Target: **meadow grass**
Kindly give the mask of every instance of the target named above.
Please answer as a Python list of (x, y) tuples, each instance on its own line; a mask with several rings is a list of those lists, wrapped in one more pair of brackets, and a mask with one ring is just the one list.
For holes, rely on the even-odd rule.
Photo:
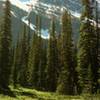
[(13, 89), (11, 86), (11, 89), (16, 96), (17, 97), (12, 97), (5, 95), (1, 94), (0, 96), (0, 100), (100, 100), (100, 95), (99, 94), (97, 95), (88, 95), (74, 96), (60, 95), (59, 95), (55, 93), (47, 92), (43, 92), (32, 89), (24, 88), (20, 87), (16, 89)]

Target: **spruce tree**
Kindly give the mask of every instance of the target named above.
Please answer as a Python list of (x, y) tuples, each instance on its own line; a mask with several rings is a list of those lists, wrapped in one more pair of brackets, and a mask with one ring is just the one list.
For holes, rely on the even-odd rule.
[(14, 53), (13, 64), (13, 70), (12, 75), (13, 73), (12, 77), (13, 75), (13, 82), (14, 88), (17, 88), (17, 86), (19, 83), (20, 67), (21, 67), (20, 61), (21, 59), (21, 41), (19, 37), (20, 37), (18, 33), (17, 41), (14, 49)]
[[(31, 33), (31, 29), (30, 29), (30, 22), (31, 20), (30, 20), (30, 17), (28, 21), (28, 26), (26, 27), (26, 32), (28, 33), (26, 34), (26, 42), (27, 42), (27, 47), (26, 48), (27, 50), (26, 51), (27, 51), (27, 65), (25, 71), (24, 71), (24, 75), (25, 75), (24, 82), (25, 82), (25, 86), (27, 86), (27, 87), (29, 86), (29, 76), (28, 75), (29, 75), (28, 61), (29, 62), (30, 45), (31, 46), (31, 37), (30, 36), (31, 35), (30, 33)], [(27, 31), (28, 30), (28, 31)]]
[(21, 51), (20, 55), (21, 53), (20, 58), (21, 56), (20, 61), (20, 66), (21, 64), (20, 68), (20, 72), (19, 81), (22, 86), (26, 86), (27, 84), (27, 79), (26, 81), (27, 74), (26, 74), (28, 66), (28, 62), (29, 52), (29, 37), (28, 37), (26, 25), (24, 25), (24, 30), (22, 35), (21, 44), (20, 53)]
[(9, 87), (9, 82), (11, 71), (11, 51), (12, 41), (11, 26), (11, 16), (10, 9), (11, 9), (9, 0), (6, 0), (5, 3), (4, 16), (3, 25), (0, 41), (0, 89), (3, 90), (1, 89), (5, 90), (9, 89), (8, 85)]
[(46, 86), (47, 91), (55, 91), (56, 89), (57, 82), (57, 78), (58, 64), (58, 54), (57, 43), (55, 31), (55, 22), (53, 18), (52, 20), (50, 32), (50, 37), (48, 41), (47, 57), (47, 61), (46, 74), (46, 82), (47, 88)]
[(61, 50), (60, 48), (61, 52), (61, 72), (59, 76), (57, 89), (57, 93), (71, 95), (75, 94), (74, 93), (74, 80), (75, 70), (73, 58), (72, 38), (72, 31), (71, 18), (70, 14), (65, 10), (63, 13), (62, 20), (62, 27), (61, 42)]
[[(34, 54), (33, 59), (34, 57), (33, 62), (33, 67), (32, 76), (32, 80), (34, 88), (38, 88), (36, 89), (40, 88), (38, 87), (39, 83), (38, 85), (39, 76), (39, 72), (40, 58), (40, 51), (39, 53), (40, 49), (41, 51), (39, 43), (40, 37), (41, 39), (40, 32), (41, 32), (39, 28), (40, 28), (39, 18), (40, 18), (37, 14), (36, 19), (36, 32), (37, 36), (36, 37), (36, 41), (34, 45), (35, 45), (34, 48)], [(40, 42), (41, 42), (41, 41), (40, 40)]]
[(41, 90), (44, 90), (45, 86), (45, 67), (46, 59), (45, 50), (46, 50), (43, 40), (41, 36), (41, 26), (42, 22), (41, 24), (42, 20), (41, 22), (41, 17), (37, 15), (36, 18), (36, 28), (37, 38), (36, 42), (35, 46), (36, 44), (35, 49), (35, 53), (34, 51), (35, 55), (34, 53), (35, 57), (34, 59), (35, 63), (34, 61), (35, 64), (33, 66), (33, 85), (35, 82), (35, 87)]
[(74, 69), (75, 71), (73, 75), (74, 81), (74, 94), (80, 94), (80, 87), (78, 74), (77, 67), (77, 57), (78, 49), (75, 43), (74, 45), (73, 48), (74, 46), (73, 51), (73, 61)]
[[(46, 47), (47, 49), (46, 45), (48, 44), (45, 44), (46, 40), (41, 37), (41, 33), (39, 33), (40, 35), (38, 38), (38, 46), (37, 44), (38, 48), (38, 51), (39, 55), (38, 53), (39, 57), (38, 55), (39, 59), (39, 63), (38, 76), (38, 88), (41, 90), (45, 90), (46, 86), (45, 82), (46, 83), (45, 81), (46, 77), (45, 75), (46, 75), (45, 71), (46, 65), (46, 49), (47, 51)], [(40, 29), (41, 29), (41, 28), (40, 27)]]
[(96, 30), (97, 44), (97, 53), (96, 51), (97, 55), (97, 65), (96, 63), (97, 68), (95, 72), (97, 72), (93, 74), (95, 74), (94, 77), (95, 78), (96, 76), (96, 80), (94, 80), (95, 82), (93, 83), (97, 83), (95, 85), (95, 89), (96, 91), (94, 92), (100, 91), (100, 87), (99, 78), (100, 72), (98, 70), (100, 69), (99, 65), (100, 67), (100, 62), (99, 64), (100, 60), (99, 62), (100, 57), (99, 59), (100, 52), (99, 54), (100, 46), (100, 34), (99, 21), (99, 6), (97, 0), (96, 3), (96, 8), (95, 6), (96, 10), (96, 15), (95, 13), (96, 17)]
[[(16, 88), (18, 84), (19, 84), (23, 86), (28, 86), (28, 62), (30, 47), (30, 26), (29, 28), (30, 24), (30, 19), (29, 22), (29, 26), (24, 25), (23, 31), (21, 35), (18, 34), (17, 42), (16, 42), (14, 55), (13, 70), (13, 83), (15, 88)], [(28, 28), (28, 32), (27, 30)]]
[(47, 57), (46, 59), (47, 51), (47, 40), (43, 39), (41, 41), (42, 44), (40, 45), (42, 46), (41, 49), (41, 57), (40, 55), (41, 61), (39, 71), (39, 84), (40, 90), (46, 90), (46, 75), (45, 68), (46, 70), (46, 65)]
[(42, 57), (42, 45), (41, 30), (41, 20), (40, 16), (37, 15), (36, 18), (36, 30), (33, 36), (32, 43), (30, 50), (29, 57), (28, 67), (29, 71), (28, 73), (28, 77), (30, 77), (29, 80), (29, 84), (32, 85), (34, 86), (32, 87), (39, 89), (41, 84), (41, 78), (40, 80), (41, 74), (41, 70), (44, 70), (41, 68), (42, 66), (41, 67), (42, 63), (41, 59), (42, 61), (41, 55)]
[(57, 73), (58, 73), (57, 77), (59, 78), (59, 76), (61, 72), (61, 65), (62, 67), (61, 62), (61, 34), (57, 35), (57, 42), (58, 54), (58, 63), (59, 61), (58, 65), (58, 69)]
[(35, 51), (35, 47), (37, 40), (37, 36), (34, 32), (33, 36), (32, 41), (30, 48), (29, 57), (28, 62), (28, 66), (27, 77), (28, 85), (31, 86), (33, 85), (33, 76), (34, 78), (33, 73), (33, 62), (35, 58), (34, 59)]
[(97, 67), (98, 69), (97, 62), (97, 57), (96, 50), (97, 52), (96, 44), (97, 44), (96, 40), (96, 36), (93, 24), (94, 23), (90, 21), (94, 19), (93, 16), (94, 18), (93, 13), (93, 1), (87, 0), (83, 0), (83, 5), (84, 9), (81, 17), (81, 23), (80, 32), (79, 47), (78, 62), (79, 78), (80, 78), (79, 80), (81, 87), (82, 92), (88, 93), (86, 92), (90, 93), (93, 92), (91, 93), (97, 92), (96, 86), (97, 84)]

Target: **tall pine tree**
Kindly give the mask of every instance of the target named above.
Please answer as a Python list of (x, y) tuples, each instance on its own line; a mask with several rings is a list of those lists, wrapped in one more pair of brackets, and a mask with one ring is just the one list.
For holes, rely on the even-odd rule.
[(41, 55), (42, 57), (42, 49), (43, 51), (42, 47), (43, 43), (42, 45), (41, 31), (41, 20), (40, 16), (37, 15), (36, 18), (36, 30), (33, 36), (32, 43), (30, 50), (29, 56), (28, 69), (29, 69), (28, 73), (28, 77), (30, 77), (29, 80), (29, 84), (32, 85), (34, 86), (32, 87), (39, 89), (41, 86), (41, 77), (40, 79), (41, 75), (41, 70), (42, 70), (44, 69), (40, 67), (42, 67), (42, 63), (41, 59), (42, 61)]
[(33, 73), (33, 65), (35, 52), (35, 47), (37, 40), (37, 35), (34, 33), (33, 35), (32, 42), (30, 46), (30, 50), (29, 54), (28, 63), (27, 76), (27, 81), (29, 86), (33, 86), (33, 76), (34, 78)]
[(21, 40), (19, 35), (18, 33), (17, 41), (14, 49), (14, 53), (13, 64), (13, 70), (12, 75), (13, 73), (12, 77), (13, 75), (13, 83), (15, 89), (19, 83), (20, 67), (21, 67), (20, 61), (21, 59)]
[(62, 94), (73, 95), (74, 93), (74, 80), (75, 70), (73, 58), (73, 54), (72, 41), (72, 31), (71, 18), (70, 14), (65, 10), (63, 13), (62, 20), (62, 27), (61, 42), (61, 50), (60, 48), (61, 52), (61, 67), (62, 65), (61, 70), (61, 72), (59, 76), (57, 90), (57, 92)]
[(94, 20), (93, 11), (93, 5), (94, 1), (92, 0), (83, 0), (83, 5), (84, 9), (81, 17), (81, 21), (80, 34), (79, 47), (78, 62), (79, 78), (80, 78), (79, 82), (80, 82), (82, 92), (88, 93), (86, 92), (90, 93), (93, 92), (91, 93), (97, 92), (97, 82), (98, 84), (97, 79), (98, 81), (97, 76), (97, 71), (98, 67), (97, 62), (97, 53), (96, 55), (97, 47), (96, 48), (97, 41), (96, 36), (93, 24), (94, 23), (90, 20)]
[(3, 25), (0, 39), (0, 88), (2, 91), (2, 89), (4, 90), (9, 89), (8, 85), (9, 87), (9, 82), (11, 71), (11, 51), (12, 41), (11, 26), (11, 15), (10, 11), (11, 9), (9, 0), (6, 0), (5, 4), (4, 15)]
[(27, 74), (26, 74), (28, 66), (28, 62), (29, 52), (29, 39), (27, 31), (27, 28), (25, 24), (24, 26), (24, 30), (22, 36), (21, 43), (20, 53), (21, 52), (20, 58), (21, 56), (20, 61), (20, 66), (21, 64), (20, 68), (20, 72), (19, 81), (22, 86), (26, 86), (27, 84), (27, 79), (26, 81)]
[(57, 47), (57, 43), (55, 31), (55, 22), (53, 18), (52, 20), (50, 32), (50, 37), (48, 41), (48, 45), (47, 56), (47, 60), (46, 75), (47, 76), (46, 81), (47, 87), (46, 87), (48, 91), (55, 91), (56, 89), (57, 82), (57, 78), (58, 64), (58, 54), (57, 50), (58, 52)]

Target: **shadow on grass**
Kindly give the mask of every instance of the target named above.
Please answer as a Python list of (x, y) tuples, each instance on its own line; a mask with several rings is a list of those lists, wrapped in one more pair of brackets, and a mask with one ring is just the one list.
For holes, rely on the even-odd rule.
[(14, 97), (15, 99), (16, 95), (13, 93), (14, 92), (9, 89), (11, 88), (5, 88), (7, 89), (1, 88), (0, 89), (0, 94), (2, 94), (6, 96)]
[(17, 95), (21, 96), (25, 96), (33, 98), (38, 98), (37, 95), (29, 92), (23, 91), (15, 91), (14, 93)]

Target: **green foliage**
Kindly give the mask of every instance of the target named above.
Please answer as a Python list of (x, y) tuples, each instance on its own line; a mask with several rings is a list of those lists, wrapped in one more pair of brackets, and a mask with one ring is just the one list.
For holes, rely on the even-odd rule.
[(53, 18), (52, 20), (50, 34), (50, 39), (48, 41), (48, 45), (47, 56), (47, 60), (46, 75), (46, 82), (47, 88), (45, 88), (49, 91), (55, 91), (56, 90), (57, 80), (57, 73), (59, 72), (57, 72), (59, 68), (58, 65), (59, 67), (58, 60), (58, 54), (57, 43), (55, 31), (55, 22)]
[(28, 84), (27, 80), (28, 80), (27, 74), (28, 66), (28, 61), (29, 53), (30, 45), (29, 32), (27, 32), (27, 28), (25, 24), (24, 26), (24, 29), (22, 34), (20, 36), (22, 35), (21, 39), (20, 37), (19, 39), (19, 35), (18, 33), (18, 38), (15, 48), (14, 57), (14, 61), (13, 68), (14, 66), (13, 71), (13, 76), (14, 86), (16, 87), (17, 84), (19, 84), (23, 86), (27, 86)]
[[(14, 46), (12, 42), (11, 25), (11, 9), (9, 0), (5, 1), (4, 11), (4, 15), (2, 19), (0, 26), (0, 93), (6, 94), (9, 95), (14, 93), (17, 96), (17, 99), (22, 100), (27, 99), (46, 100), (70, 100), (76, 98), (74, 99), (85, 100), (91, 98), (90, 93), (97, 93), (99, 90), (100, 85), (99, 72), (100, 74), (99, 57), (100, 53), (99, 52), (99, 37), (100, 39), (98, 24), (95, 28), (93, 21), (92, 23), (92, 20), (96, 19), (97, 24), (99, 19), (97, 8), (96, 7), (96, 16), (94, 16), (94, 11), (92, 6), (91, 5), (93, 2), (89, 0), (82, 0), (83, 6), (83, 12), (81, 18), (80, 34), (79, 43), (79, 47), (78, 49), (74, 42), (72, 34), (74, 29), (72, 31), (72, 24), (71, 20), (72, 20), (70, 13), (66, 9), (63, 13), (62, 18), (61, 30), (61, 34), (56, 34), (56, 21), (54, 16), (52, 16), (50, 31), (50, 38), (48, 39), (43, 39), (41, 35), (41, 27), (42, 23), (40, 15), (36, 15), (36, 27), (33, 35), (31, 39), (30, 34), (31, 32), (29, 27), (30, 23), (30, 17), (28, 26), (24, 25), (23, 31), (20, 36), (18, 33), (17, 43)], [(52, 93), (42, 92), (30, 89), (21, 88), (17, 89), (19, 85), (23, 86), (24, 87), (32, 88), (44, 91), (44, 90), (52, 92), (56, 92), (64, 95), (58, 95), (54, 93)], [(11, 77), (13, 80), (13, 84), (16, 89), (12, 89), (12, 91), (10, 91), (9, 84)], [(80, 94), (82, 93), (86, 93), (85, 95), (76, 97), (68, 96), (63, 96), (66, 95), (73, 95)], [(16, 98), (9, 98), (11, 97), (7, 98), (12, 100), (16, 100)], [(6, 97), (2, 95), (2, 98), (3, 96), (6, 100)], [(95, 100), (94, 96), (92, 100)], [(78, 54), (78, 59), (77, 56), (77, 52)], [(0, 100), (2, 100), (1, 97)], [(96, 6), (97, 7), (97, 3)]]
[(38, 91), (34, 89), (32, 89), (24, 88), (20, 87), (16, 89), (13, 89), (11, 86), (11, 90), (12, 90), (15, 95), (16, 93), (16, 97), (12, 97), (3, 95), (0, 94), (0, 100), (99, 100), (100, 96), (99, 94), (97, 95), (87, 95), (73, 96), (59, 95), (55, 93), (49, 92), (44, 92)]
[(34, 33), (31, 46), (29, 54), (28, 65), (27, 78), (29, 80), (27, 80), (30, 85), (32, 85), (32, 81), (33, 77), (32, 79), (33, 75), (32, 76), (33, 72), (33, 64), (35, 52), (35, 47), (37, 40), (36, 42), (37, 37)]
[[(97, 91), (98, 84), (97, 73), (98, 68), (97, 61), (97, 57), (96, 50), (97, 52), (96, 42), (97, 44), (96, 36), (95, 32), (94, 27), (92, 24), (92, 22), (88, 19), (93, 19), (93, 12), (91, 6), (91, 2), (90, 4), (89, 0), (82, 0), (86, 3), (83, 3), (85, 9), (84, 10), (82, 14), (81, 21), (80, 33), (79, 46), (78, 61), (78, 68), (79, 72), (80, 76), (79, 74), (81, 89), (82, 87), (82, 92), (96, 93)], [(84, 22), (85, 18), (89, 18), (85, 21), (87, 22)]]
[(1, 32), (0, 35), (0, 87), (1, 91), (3, 89), (8, 89), (9, 82), (11, 71), (11, 53), (12, 41), (11, 26), (11, 15), (10, 11), (11, 7), (10, 9), (10, 4), (9, 0), (6, 0), (5, 4), (4, 15), (3, 21), (2, 28), (0, 32)]
[(72, 42), (72, 29), (71, 22), (71, 18), (70, 14), (66, 11), (63, 12), (62, 21), (62, 27), (61, 42), (61, 50), (60, 48), (61, 53), (60, 58), (61, 56), (61, 67), (62, 65), (61, 71), (58, 82), (57, 92), (62, 94), (73, 95), (74, 93), (74, 80), (75, 82), (74, 78), (75, 72), (74, 59), (73, 55)]
[(0, 100), (92, 100), (90, 99), (95, 100), (99, 100), (100, 96), (100, 95), (93, 95), (95, 96), (89, 95), (77, 96), (73, 96), (59, 95), (55, 93), (47, 92), (43, 92), (32, 89), (30, 89), (19, 87), (20, 88), (16, 89), (11, 88), (11, 90), (12, 90), (15, 95), (16, 93), (16, 97), (12, 97), (3, 95), (0, 95)]
[(26, 86), (27, 82), (26, 76), (27, 78), (26, 74), (28, 63), (29, 49), (29, 43), (28, 34), (26, 30), (26, 26), (24, 26), (24, 30), (21, 42), (21, 46), (20, 50), (21, 48), (21, 53), (20, 58), (21, 56), (20, 61), (21, 66), (19, 67), (21, 67), (20, 70), (20, 74), (19, 79), (20, 83), (22, 86)]
[(33, 36), (32, 43), (30, 50), (29, 57), (28, 68), (28, 72), (27, 76), (29, 77), (29, 84), (33, 86), (34, 88), (43, 89), (44, 89), (45, 85), (45, 71), (44, 73), (45, 69), (46, 59), (46, 53), (45, 55), (46, 51), (45, 46), (43, 42), (43, 39), (41, 37), (41, 31), (40, 33), (41, 27), (41, 18), (38, 16), (36, 16), (36, 31)]
[(20, 50), (21, 46), (20, 39), (19, 41), (19, 37), (18, 35), (17, 44), (16, 42), (16, 47), (14, 48), (14, 52), (13, 65), (13, 74), (12, 72), (13, 76), (12, 74), (13, 78), (12, 76), (14, 87), (17, 87), (18, 82), (19, 84), (19, 80), (20, 68), (20, 61), (21, 57), (20, 59), (21, 55), (20, 57), (21, 53)]

